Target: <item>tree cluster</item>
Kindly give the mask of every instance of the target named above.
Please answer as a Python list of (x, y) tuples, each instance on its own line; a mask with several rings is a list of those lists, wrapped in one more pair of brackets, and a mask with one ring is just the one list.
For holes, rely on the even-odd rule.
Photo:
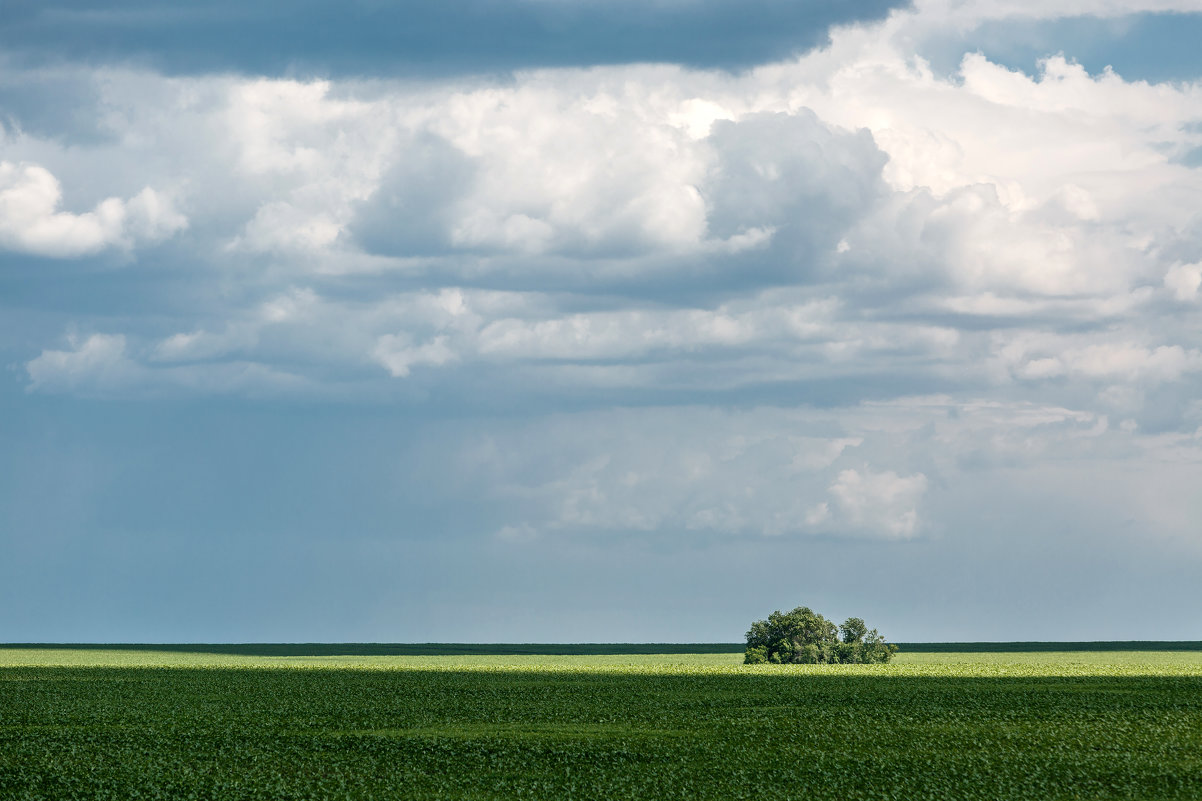
[(745, 664), (773, 663), (829, 664), (860, 664), (888, 662), (897, 650), (897, 646), (886, 642), (876, 629), (869, 630), (861, 618), (850, 618), (839, 627), (807, 607), (798, 607), (787, 613), (775, 611), (765, 620), (754, 621), (746, 636)]

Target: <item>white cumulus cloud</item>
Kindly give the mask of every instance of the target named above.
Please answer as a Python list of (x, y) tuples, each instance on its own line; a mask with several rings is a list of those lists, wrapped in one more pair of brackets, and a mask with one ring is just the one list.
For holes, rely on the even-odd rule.
[(147, 187), (127, 200), (109, 198), (97, 204), (93, 210), (77, 214), (61, 210), (62, 188), (54, 175), (40, 165), (2, 161), (0, 165), (0, 248), (56, 258), (68, 258), (92, 254), (111, 247), (128, 249), (141, 242), (155, 242), (166, 238), (187, 226), (187, 219), (175, 209), (170, 199)]
[(71, 338), (68, 350), (46, 350), (26, 364), (26, 370), (30, 380), (32, 389), (46, 389), (55, 390), (96, 387), (106, 388), (125, 382), (138, 368), (126, 355), (126, 338), (121, 335), (93, 334), (85, 339)]
[(892, 471), (875, 472), (871, 470), (846, 469), (840, 472), (828, 490), (846, 523), (854, 528), (864, 528), (871, 532), (901, 538), (913, 536), (919, 528), (920, 522), (918, 507), (927, 489), (927, 477), (921, 473), (903, 477)]

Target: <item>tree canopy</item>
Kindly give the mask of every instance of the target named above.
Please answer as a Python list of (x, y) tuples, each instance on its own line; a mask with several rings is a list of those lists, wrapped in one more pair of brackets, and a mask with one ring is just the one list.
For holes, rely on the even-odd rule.
[(787, 613), (774, 612), (765, 620), (754, 621), (746, 634), (745, 664), (772, 663), (829, 664), (859, 664), (888, 662), (897, 650), (897, 646), (886, 642), (876, 629), (869, 630), (861, 618), (848, 618), (840, 627), (806, 607), (798, 607)]

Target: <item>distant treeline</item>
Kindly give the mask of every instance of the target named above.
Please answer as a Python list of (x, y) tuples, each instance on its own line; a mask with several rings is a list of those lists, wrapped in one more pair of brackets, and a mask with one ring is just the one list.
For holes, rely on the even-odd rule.
[[(612, 655), (635, 654), (742, 654), (747, 645), (741, 643), (524, 643), (250, 643), (218, 644), (184, 643), (152, 644), (108, 643), (20, 643), (0, 644), (0, 649), (57, 649), (145, 651), (288, 657), (315, 656), (365, 656), (508, 655)], [(1082, 651), (1202, 651), (1202, 641), (1094, 641), (1090, 642), (982, 642), (898, 643), (900, 653), (976, 653)]]
[(495, 643), (260, 643), (206, 644), (199, 643), (136, 644), (13, 643), (0, 645), (0, 649), (58, 649), (143, 651), (291, 657), (306, 656), (390, 656), (481, 655), (586, 655), (743, 653), (746, 644), (740, 643)]
[(1097, 641), (1075, 642), (953, 642), (931, 643), (898, 643), (900, 653), (981, 653), (1026, 652), (1105, 651), (1202, 651), (1202, 641)]

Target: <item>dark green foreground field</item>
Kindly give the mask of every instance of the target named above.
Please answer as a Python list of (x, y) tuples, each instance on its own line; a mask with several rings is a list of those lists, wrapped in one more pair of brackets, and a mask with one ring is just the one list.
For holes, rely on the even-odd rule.
[(148, 651), (0, 650), (0, 799), (271, 798), (638, 798), (873, 799), (1202, 798), (1202, 652), (902, 653), (893, 665), (741, 667), (733, 654), (598, 656), (356, 656), (276, 657)]

